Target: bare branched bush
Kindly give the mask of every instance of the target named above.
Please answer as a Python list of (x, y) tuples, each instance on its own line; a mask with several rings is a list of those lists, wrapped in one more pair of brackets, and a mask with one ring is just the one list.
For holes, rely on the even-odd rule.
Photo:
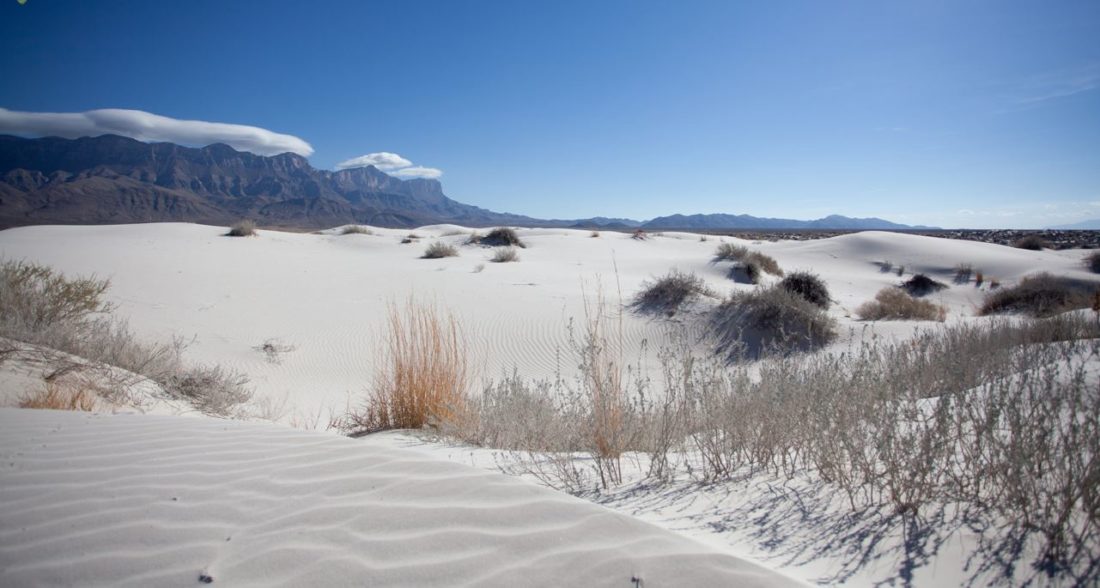
[(517, 250), (513, 247), (507, 246), (509, 247), (501, 247), (494, 250), (494, 253), (490, 261), (497, 263), (515, 262), (519, 261), (519, 256)]
[(644, 230), (640, 228), (634, 230), (631, 236), (632, 239), (642, 241), (647, 240), (649, 237), (648, 233)]
[(1046, 272), (1024, 278), (1013, 288), (1001, 288), (987, 296), (980, 310), (980, 314), (985, 315), (1013, 312), (1025, 313), (1037, 317), (1047, 317), (1070, 310), (1090, 307), (1094, 293), (1100, 288), (1100, 284), (1073, 279), (1056, 277)]
[(718, 343), (719, 348), (728, 354), (746, 351), (751, 355), (760, 356), (775, 353), (784, 354), (796, 351), (813, 349), (830, 343), (836, 336), (835, 321), (818, 306), (778, 286), (763, 290), (734, 294), (714, 311), (711, 322), (711, 331)]
[(515, 247), (524, 248), (526, 246), (518, 236), (514, 229), (508, 228), (494, 228), (478, 240), (478, 244), (489, 247)]
[(402, 309), (395, 304), (389, 304), (385, 336), (370, 394), (364, 406), (352, 418), (357, 429), (367, 432), (402, 428), (417, 429), (429, 424), (453, 426), (467, 414), (468, 386), (467, 346), (458, 321), (453, 315), (440, 313), (434, 305), (409, 299)]
[(373, 232), (369, 228), (358, 225), (348, 225), (343, 228), (340, 233), (342, 235), (351, 235), (355, 234), (368, 235), (373, 235)]
[(193, 366), (185, 368), (179, 373), (171, 375), (161, 384), (171, 397), (186, 401), (205, 414), (219, 416), (235, 416), (237, 409), (252, 398), (253, 393), (247, 386), (249, 379), (242, 374), (217, 366)]
[(244, 237), (257, 235), (257, 228), (254, 221), (245, 219), (247, 220), (242, 220), (232, 225), (226, 235), (232, 237)]
[(268, 363), (277, 364), (281, 363), (281, 356), (286, 353), (296, 350), (296, 346), (285, 343), (278, 339), (273, 338), (269, 338), (259, 345), (252, 348), (264, 354), (265, 358)]
[(901, 288), (887, 287), (877, 293), (874, 301), (865, 302), (856, 309), (856, 314), (863, 320), (909, 320), (944, 321), (946, 317), (946, 308), (928, 301), (918, 299), (911, 296)]
[(635, 296), (632, 306), (637, 310), (643, 312), (656, 312), (672, 316), (686, 302), (697, 296), (710, 296), (714, 295), (702, 279), (693, 274), (672, 270), (665, 276), (642, 283), (642, 290)]
[(786, 276), (779, 282), (778, 286), (790, 292), (799, 296), (813, 304), (827, 310), (831, 299), (826, 285), (820, 277), (810, 272), (795, 272)]
[(458, 250), (453, 246), (441, 241), (437, 241), (430, 244), (426, 249), (424, 253), (421, 257), (423, 259), (435, 259), (449, 257), (455, 257), (459, 255)]

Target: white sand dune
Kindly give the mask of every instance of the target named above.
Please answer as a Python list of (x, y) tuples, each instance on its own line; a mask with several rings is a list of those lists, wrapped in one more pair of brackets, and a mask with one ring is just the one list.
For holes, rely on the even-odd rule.
[(783, 586), (799, 584), (757, 565), (717, 552), (683, 537), (592, 504), (509, 477), (431, 458), (415, 451), (373, 446), (338, 436), (297, 431), (279, 426), (199, 418), (0, 409), (0, 586), (196, 586), (205, 575), (221, 586)]
[[(483, 377), (497, 378), (514, 370), (529, 378), (571, 377), (577, 363), (570, 350), (569, 320), (583, 321), (585, 297), (595, 299), (598, 282), (610, 302), (628, 302), (645, 281), (675, 268), (701, 275), (718, 294), (753, 287), (727, 278), (730, 263), (710, 263), (719, 238), (671, 232), (642, 241), (609, 231), (594, 239), (587, 230), (527, 229), (518, 231), (527, 244), (518, 263), (490, 264), (491, 249), (463, 245), (469, 229), (445, 225), (406, 230), (374, 229), (374, 235), (304, 234), (264, 231), (256, 238), (223, 238), (225, 228), (172, 223), (110, 226), (37, 226), (0, 231), (0, 257), (38, 261), (75, 275), (94, 273), (112, 280), (109, 296), (139, 335), (160, 341), (174, 335), (197, 338), (188, 351), (190, 359), (233, 367), (250, 375), (259, 397), (287, 406), (284, 421), (325, 412), (340, 412), (360, 400), (371, 379), (387, 303), (416, 295), (455, 312), (465, 325), (471, 357)], [(963, 262), (1006, 284), (1039, 270), (1092, 279), (1080, 264), (1083, 252), (1026, 251), (997, 245), (882, 232), (866, 232), (816, 241), (751, 243), (726, 238), (773, 255), (786, 270), (811, 270), (824, 277), (837, 304), (829, 312), (840, 321), (840, 348), (869, 326), (852, 318), (855, 307), (901, 279), (876, 265), (884, 259), (950, 283), (953, 266)], [(644, 342), (650, 361), (667, 339), (669, 320), (627, 313), (622, 324), (626, 354), (632, 361), (641, 356)], [(931, 298), (949, 307), (949, 320), (969, 320), (989, 286), (953, 285)], [(418, 259), (433, 239), (459, 245), (461, 257), (433, 260)], [(270, 339), (294, 348), (270, 363), (256, 348)], [(916, 323), (877, 323), (870, 327), (880, 334), (907, 336)], [(410, 231), (424, 237), (414, 244), (399, 244)]]

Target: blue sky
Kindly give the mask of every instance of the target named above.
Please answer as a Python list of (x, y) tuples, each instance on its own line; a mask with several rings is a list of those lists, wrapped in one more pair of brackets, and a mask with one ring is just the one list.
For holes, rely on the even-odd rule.
[(753, 2), (286, 2), (204, 1), (80, 2), (0, 0), (0, 107), (9, 111), (75, 113), (98, 109), (134, 109), (167, 117), (255, 126), (309, 142), (313, 166), (327, 168), (368, 153), (396, 153), (411, 165), (439, 171), (448, 196), (487, 208), (549, 218), (620, 216), (643, 219), (673, 213), (719, 212), (808, 219), (835, 213), (951, 227), (1036, 227), (1100, 217), (1100, 1)]

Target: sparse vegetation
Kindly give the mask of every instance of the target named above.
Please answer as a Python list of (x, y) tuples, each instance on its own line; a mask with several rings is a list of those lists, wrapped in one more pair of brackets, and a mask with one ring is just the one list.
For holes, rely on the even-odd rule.
[(633, 232), (631, 236), (632, 239), (641, 241), (648, 240), (649, 236), (646, 231), (640, 228), (636, 228)]
[(1050, 244), (1039, 236), (1034, 234), (1030, 234), (1021, 238), (1014, 243), (1014, 247), (1022, 249), (1037, 251), (1050, 247)]
[(88, 412), (96, 410), (99, 403), (99, 398), (96, 392), (91, 388), (69, 380), (50, 379), (43, 382), (44, 386), (36, 391), (26, 393), (19, 398), (18, 404), (19, 408), (57, 410), (84, 411)]
[(836, 337), (835, 321), (824, 312), (822, 308), (779, 286), (745, 293), (735, 293), (715, 310), (711, 323), (711, 328), (719, 347), (727, 356), (734, 357), (742, 353), (757, 357), (808, 350), (828, 344)]
[(882, 273), (889, 273), (893, 271), (893, 263), (887, 260), (883, 260), (885, 261), (878, 262), (878, 264)]
[(410, 299), (403, 308), (390, 304), (387, 317), (387, 330), (369, 397), (361, 409), (349, 418), (354, 429), (367, 432), (402, 428), (417, 429), (429, 424), (450, 427), (457, 427), (466, 414), (468, 395), (467, 346), (457, 319), (451, 315), (441, 313), (435, 306)]
[(702, 279), (693, 274), (672, 270), (665, 276), (643, 283), (641, 291), (635, 296), (632, 306), (642, 312), (657, 312), (669, 315), (675, 314), (684, 303), (697, 296), (709, 296), (714, 295), (706, 286)]
[(779, 282), (778, 286), (801, 297), (809, 302), (827, 310), (831, 299), (826, 285), (820, 277), (810, 272), (800, 271), (788, 275)]
[[(619, 405), (616, 436), (622, 449), (644, 453), (653, 483), (685, 476), (703, 483), (753, 479), (757, 474), (812, 483), (813, 495), (836, 491), (849, 505), (838, 514), (846, 520), (870, 513), (870, 525), (840, 525), (814, 545), (827, 550), (846, 544), (861, 554), (868, 538), (961, 511), (973, 528), (982, 530), (971, 570), (975, 575), (1005, 571), (1027, 584), (1028, 569), (1038, 583), (1088, 584), (1100, 562), (1100, 512), (1094, 508), (1095, 481), (1100, 472), (1100, 397), (1087, 376), (1090, 358), (1100, 352), (1100, 326), (1088, 317), (1065, 315), (1051, 319), (960, 324), (920, 332), (912, 339), (895, 343), (869, 341), (847, 353), (774, 357), (752, 365), (727, 366), (674, 348), (662, 354), (663, 389), (655, 395), (644, 378), (621, 383), (629, 398)], [(591, 435), (579, 424), (599, 421), (589, 397), (560, 382), (527, 382), (515, 376), (489, 386), (474, 404), (471, 427), (452, 432), (466, 441), (515, 451), (503, 468), (532, 474), (552, 485), (580, 495), (601, 484), (600, 463), (591, 458)], [(805, 515), (810, 494), (770, 493), (751, 509), (773, 512), (789, 502), (791, 516)], [(934, 554), (941, 547), (934, 533), (907, 534), (915, 553)], [(758, 521), (776, 531), (790, 532), (790, 517)], [(1002, 554), (1037, 554), (1035, 560), (1005, 561)]]
[(225, 236), (236, 237), (244, 237), (257, 235), (257, 228), (255, 222), (251, 220), (246, 219), (238, 222), (231, 226)]
[(916, 274), (908, 280), (902, 283), (900, 287), (907, 292), (910, 296), (921, 297), (934, 293), (947, 288), (946, 284), (935, 280), (923, 274)]
[(914, 298), (901, 288), (887, 287), (877, 293), (874, 301), (864, 303), (856, 310), (856, 314), (863, 320), (909, 320), (942, 321), (946, 319), (946, 309), (929, 301)]
[(985, 280), (984, 272), (977, 271), (975, 277), (975, 287), (980, 288), (983, 284)]
[(373, 232), (369, 228), (357, 225), (349, 225), (344, 227), (341, 231), (340, 235), (350, 235), (354, 234), (369, 235), (373, 235)]
[(448, 257), (455, 257), (459, 255), (457, 248), (441, 241), (435, 241), (428, 246), (421, 258), (426, 259), (436, 259)]
[(494, 253), (490, 261), (497, 263), (515, 262), (519, 261), (519, 256), (517, 251), (514, 247), (508, 246), (506, 247), (501, 247), (494, 250)]
[[(113, 366), (156, 382), (171, 397), (188, 401), (201, 411), (229, 417), (252, 396), (245, 377), (227, 370), (186, 366), (181, 357), (186, 344), (178, 338), (166, 343), (149, 344), (137, 340), (125, 322), (110, 317), (111, 306), (102, 299), (110, 283), (96, 278), (69, 278), (45, 266), (24, 262), (7, 261), (0, 263), (0, 336), (42, 347), (47, 351), (46, 360), (57, 373), (93, 370), (103, 383), (96, 391), (101, 396), (124, 397), (126, 388), (136, 382), (129, 376), (101, 366)], [(70, 354), (78, 359), (48, 350)]]
[(514, 229), (508, 228), (494, 228), (484, 236), (479, 238), (477, 243), (483, 246), (494, 247), (514, 247), (525, 248), (526, 246), (518, 236)]
[(271, 338), (266, 340), (259, 345), (252, 348), (264, 354), (265, 358), (268, 363), (278, 364), (281, 363), (281, 355), (294, 351), (296, 347), (292, 345), (284, 343), (278, 339)]
[(1094, 293), (1100, 288), (1100, 284), (1065, 278), (1056, 277), (1046, 272), (1023, 278), (1019, 284), (1011, 288), (1002, 288), (987, 296), (980, 310), (980, 314), (985, 315), (1013, 312), (1025, 313), (1037, 317), (1047, 317), (1070, 310), (1090, 307)]
[(601, 236), (600, 231), (596, 230), (592, 230), (589, 236), (591, 238), (598, 238)]

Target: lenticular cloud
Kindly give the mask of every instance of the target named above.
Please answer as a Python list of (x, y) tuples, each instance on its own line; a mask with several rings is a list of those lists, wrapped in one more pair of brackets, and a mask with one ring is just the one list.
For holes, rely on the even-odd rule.
[(216, 143), (224, 143), (236, 149), (262, 155), (272, 155), (289, 152), (308, 157), (314, 151), (310, 144), (296, 136), (277, 133), (258, 127), (244, 125), (193, 120), (181, 120), (137, 110), (117, 109), (100, 109), (77, 113), (42, 113), (13, 111), (0, 108), (0, 133), (28, 136), (55, 136), (69, 138), (115, 134), (143, 141), (164, 141), (186, 145), (203, 146)]
[(434, 179), (438, 178), (443, 174), (442, 170), (435, 168), (413, 165), (411, 161), (395, 153), (387, 152), (376, 152), (349, 159), (337, 164), (334, 169), (341, 170), (373, 166), (382, 171), (399, 178), (423, 178)]

